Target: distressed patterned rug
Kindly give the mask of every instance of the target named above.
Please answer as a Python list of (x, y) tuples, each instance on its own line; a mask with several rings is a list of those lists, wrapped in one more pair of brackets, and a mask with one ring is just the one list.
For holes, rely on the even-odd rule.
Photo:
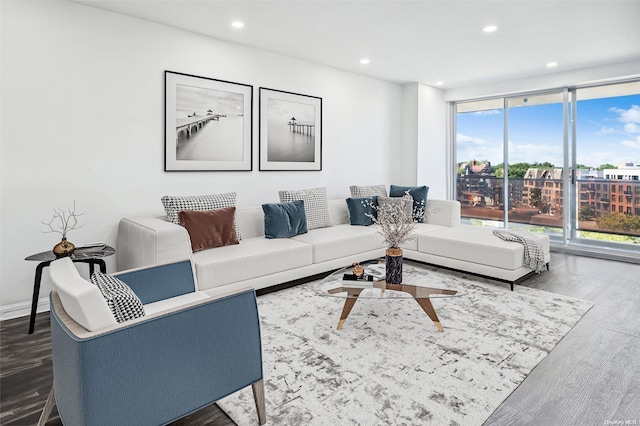
[[(587, 302), (520, 286), (511, 292), (506, 284), (467, 275), (419, 265), (425, 272), (439, 278), (442, 288), (466, 291), (464, 296), (431, 300), (446, 331), (439, 331), (414, 300), (358, 300), (341, 330), (335, 330), (345, 299), (318, 296), (318, 281), (258, 297), (263, 347), (267, 425), (411, 425), (416, 424), (481, 425), (502, 402), (577, 323), (592, 305)], [(250, 386), (217, 403), (239, 425), (257, 424), (257, 416)]]

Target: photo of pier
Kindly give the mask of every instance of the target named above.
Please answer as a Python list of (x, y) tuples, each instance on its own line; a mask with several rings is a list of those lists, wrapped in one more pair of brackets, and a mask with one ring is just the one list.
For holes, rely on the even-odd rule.
[(268, 134), (267, 139), (267, 159), (271, 162), (315, 162), (315, 105), (290, 102), (273, 99), (269, 99), (267, 109)]
[(252, 150), (253, 128), (252, 121), (253, 85), (226, 81), (169, 71), (165, 71), (165, 171), (252, 171)]
[(244, 153), (243, 146), (243, 116), (244, 96), (240, 93), (233, 93), (188, 85), (178, 84), (176, 88), (176, 159), (192, 161), (242, 161)]
[(321, 136), (322, 102), (321, 98), (261, 88), (260, 93), (260, 170), (321, 170)]

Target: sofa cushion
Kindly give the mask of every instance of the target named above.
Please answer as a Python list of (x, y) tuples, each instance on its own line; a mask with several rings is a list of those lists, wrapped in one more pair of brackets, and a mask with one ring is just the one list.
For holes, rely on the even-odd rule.
[(299, 190), (287, 190), (279, 191), (280, 202), (285, 203), (300, 200), (304, 200), (304, 206), (307, 222), (307, 226), (308, 230), (332, 226), (332, 223), (328, 205), (327, 192), (325, 187)]
[(192, 251), (194, 252), (210, 248), (220, 247), (239, 243), (235, 227), (235, 207), (226, 207), (221, 209), (199, 211), (189, 210), (184, 210), (179, 213), (179, 224), (187, 229), (191, 240)]
[[(187, 210), (212, 210), (236, 205), (236, 192), (218, 194), (189, 196), (163, 196), (161, 199), (167, 215), (167, 220), (178, 225), (179, 221), (178, 215), (180, 211)], [(242, 239), (240, 232), (236, 223), (236, 234), (238, 239)]]
[(414, 238), (410, 239), (401, 245), (400, 248), (405, 249), (417, 251), (418, 249), (418, 235), (431, 232), (438, 230), (444, 229), (448, 228), (445, 226), (436, 225), (424, 223), (417, 223), (416, 228), (414, 234)]
[[(505, 241), (493, 235), (492, 229), (467, 225), (460, 225), (418, 235), (418, 250), (424, 253), (466, 261), (479, 264), (492, 266), (509, 270), (514, 270), (523, 266), (524, 254), (523, 246), (519, 243)], [(549, 254), (549, 241), (547, 236), (541, 235), (540, 239), (545, 253)]]
[(117, 322), (120, 323), (133, 319), (141, 317), (145, 315), (143, 304), (134, 292), (122, 281), (115, 277), (99, 272), (94, 272), (91, 277), (91, 282), (99, 288), (114, 316)]
[(307, 223), (303, 200), (298, 200), (288, 203), (279, 203), (263, 204), (262, 207), (264, 214), (264, 227), (265, 237), (269, 239), (278, 238), (285, 238), (305, 233), (307, 232)]
[(376, 231), (376, 227), (369, 227), (353, 226), (344, 224), (315, 230), (305, 234), (293, 237), (290, 239), (311, 244), (313, 248), (313, 263), (319, 263), (335, 259), (382, 248), (384, 248), (383, 239)]
[(242, 240), (240, 244), (202, 251), (192, 254), (198, 280), (199, 289), (203, 290), (250, 279), (312, 264), (312, 246), (292, 239), (298, 237), (275, 239), (267, 239), (263, 237), (255, 237)]
[(351, 198), (346, 199), (349, 213), (350, 225), (357, 225), (368, 226), (374, 224), (372, 217), (375, 217), (377, 212), (375, 208), (378, 204), (376, 195), (371, 197)]
[(386, 188), (384, 184), (379, 185), (363, 186), (352, 185), (350, 188), (351, 197), (356, 198), (368, 197), (373, 196), (387, 196)]
[(413, 213), (417, 222), (422, 223), (424, 222), (429, 187), (425, 186), (414, 187), (391, 185), (390, 190), (390, 197), (402, 197), (408, 192), (413, 199)]

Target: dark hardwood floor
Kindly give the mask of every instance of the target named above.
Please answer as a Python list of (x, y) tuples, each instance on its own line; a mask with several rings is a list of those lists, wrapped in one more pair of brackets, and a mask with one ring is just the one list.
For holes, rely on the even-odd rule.
[[(595, 305), (577, 325), (500, 406), (486, 422), (484, 426), (513, 425), (640, 425), (640, 265), (557, 253), (552, 253), (551, 271), (532, 277), (521, 285), (590, 301)], [(0, 424), (7, 426), (36, 424), (52, 383), (52, 375), (48, 312), (37, 316), (35, 333), (28, 336), (28, 316), (0, 322)], [(215, 404), (172, 424), (176, 425), (235, 425)], [(55, 408), (47, 425), (62, 425)]]

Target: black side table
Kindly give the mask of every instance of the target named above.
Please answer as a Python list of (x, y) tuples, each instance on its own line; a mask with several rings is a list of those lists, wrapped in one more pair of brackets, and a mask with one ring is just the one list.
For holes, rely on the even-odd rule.
[[(42, 253), (34, 254), (24, 259), (28, 261), (36, 261), (41, 262), (37, 265), (35, 275), (31, 313), (29, 327), (29, 334), (32, 334), (34, 330), (35, 320), (41, 282), (42, 272), (44, 268), (49, 266), (51, 262), (57, 259), (53, 251), (47, 251)], [(96, 248), (76, 249), (70, 257), (73, 262), (88, 263), (90, 270), (90, 274), (93, 274), (95, 265), (100, 267), (101, 272), (106, 273), (106, 263), (102, 258), (115, 254), (115, 249), (109, 246), (105, 246), (101, 248)]]

